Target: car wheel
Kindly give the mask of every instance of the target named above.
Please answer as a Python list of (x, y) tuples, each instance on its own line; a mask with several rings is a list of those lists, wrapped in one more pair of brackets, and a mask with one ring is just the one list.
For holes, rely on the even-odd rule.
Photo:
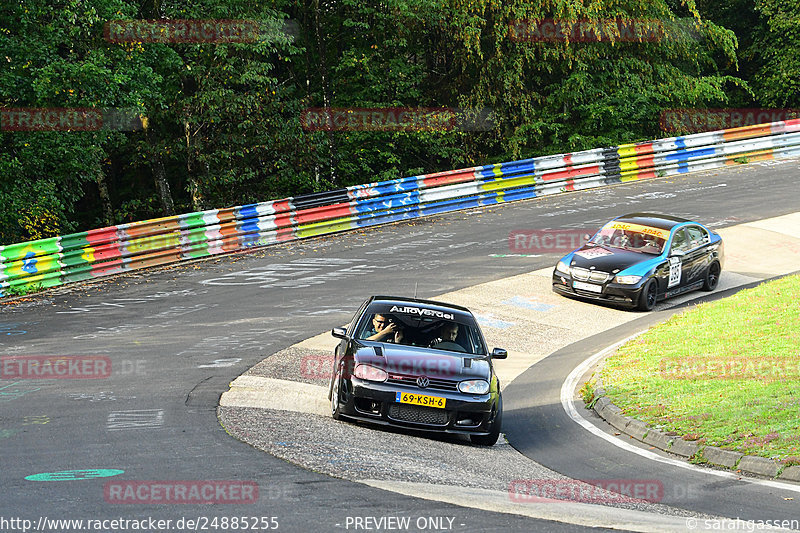
[(715, 290), (718, 285), (721, 268), (719, 263), (715, 261), (708, 267), (705, 278), (702, 288), (703, 291), (711, 291)]
[(638, 310), (649, 311), (654, 308), (657, 298), (657, 285), (655, 279), (650, 279), (644, 286), (640, 294), (638, 305)]
[(337, 368), (332, 379), (330, 395), (331, 405), (331, 413), (333, 418), (337, 420), (341, 418), (340, 389), (341, 374), (338, 368)]
[(498, 441), (502, 426), (502, 418), (503, 414), (502, 401), (502, 395), (498, 400), (498, 411), (492, 424), (490, 432), (488, 435), (470, 435), (470, 439), (473, 444), (488, 446), (493, 446)]

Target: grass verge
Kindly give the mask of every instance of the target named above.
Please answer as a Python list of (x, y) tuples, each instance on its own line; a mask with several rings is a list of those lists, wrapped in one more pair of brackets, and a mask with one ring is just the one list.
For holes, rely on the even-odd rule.
[(623, 346), (612, 356), (606, 360), (600, 376), (609, 399), (629, 415), (664, 431), (673, 431), (687, 439), (747, 454), (777, 459), (787, 464), (800, 464), (800, 302), (800, 276), (788, 276), (738, 293), (727, 299), (701, 305), (675, 316)]
[(21, 296), (43, 290), (43, 285), (39, 283), (36, 284), (12, 286), (6, 287), (0, 291), (0, 297), (4, 297)]

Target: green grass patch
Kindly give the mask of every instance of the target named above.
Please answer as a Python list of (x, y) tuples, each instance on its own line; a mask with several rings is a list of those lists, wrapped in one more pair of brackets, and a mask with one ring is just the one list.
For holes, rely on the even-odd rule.
[(43, 290), (43, 285), (40, 283), (36, 283), (38, 284), (21, 285), (5, 287), (2, 291), (3, 296), (7, 297), (14, 296), (21, 296)]
[(579, 391), (584, 402), (589, 410), (593, 407), (596, 402), (597, 398), (595, 396), (595, 381), (589, 380), (583, 384)]
[(665, 431), (673, 431), (687, 439), (747, 454), (779, 459), (786, 464), (800, 464), (800, 276), (789, 276), (738, 293), (724, 300), (701, 304), (672, 318), (626, 344), (606, 361), (600, 375), (608, 397), (627, 414)]

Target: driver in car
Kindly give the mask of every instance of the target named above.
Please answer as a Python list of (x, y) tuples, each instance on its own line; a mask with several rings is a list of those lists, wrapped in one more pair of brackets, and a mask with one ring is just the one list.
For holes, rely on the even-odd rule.
[(437, 332), (437, 336), (430, 342), (429, 347), (436, 347), (437, 344), (448, 342), (454, 343), (458, 335), (458, 324), (454, 322), (449, 322), (441, 325)]

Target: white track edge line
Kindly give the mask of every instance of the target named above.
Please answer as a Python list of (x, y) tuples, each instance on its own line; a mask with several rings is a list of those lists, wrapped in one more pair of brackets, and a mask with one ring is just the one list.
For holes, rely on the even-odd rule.
[(589, 368), (614, 349), (645, 332), (641, 331), (598, 352), (591, 356), (579, 365), (571, 372), (562, 385), (560, 396), (562, 406), (570, 418), (585, 429), (595, 435), (620, 448), (654, 461), (697, 472), (758, 485), (800, 493), (800, 486), (778, 481), (765, 480), (749, 478), (730, 472), (701, 468), (684, 461), (662, 456), (627, 443), (603, 431), (581, 415), (573, 404), (572, 397), (580, 378)]

